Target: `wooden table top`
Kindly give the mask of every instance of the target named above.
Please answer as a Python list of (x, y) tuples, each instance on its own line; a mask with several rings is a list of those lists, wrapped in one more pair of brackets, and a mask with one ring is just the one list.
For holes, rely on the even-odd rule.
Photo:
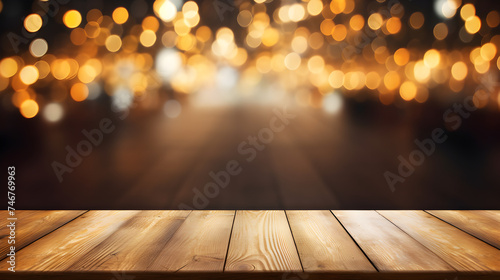
[(0, 279), (102, 279), (111, 280), (162, 279), (288, 279), (426, 279), (500, 279), (500, 211), (327, 211), (281, 211), (145, 211), (139, 210), (93, 211), (16, 211), (16, 262), (15, 273), (8, 271), (7, 254), (10, 248), (7, 211), (0, 211)]

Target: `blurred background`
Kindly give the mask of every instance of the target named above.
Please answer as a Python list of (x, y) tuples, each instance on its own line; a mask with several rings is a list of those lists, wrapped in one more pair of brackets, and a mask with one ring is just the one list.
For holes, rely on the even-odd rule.
[[(500, 1), (437, 0), (433, 1), (289, 0), (214, 0), (202, 1), (158, 0), (154, 1), (54, 0), (1, 1), (0, 6), (0, 161), (5, 172), (8, 166), (16, 166), (16, 209), (497, 209), (500, 192), (500, 99), (498, 77), (500, 66)], [(7, 205), (7, 195), (0, 199)]]

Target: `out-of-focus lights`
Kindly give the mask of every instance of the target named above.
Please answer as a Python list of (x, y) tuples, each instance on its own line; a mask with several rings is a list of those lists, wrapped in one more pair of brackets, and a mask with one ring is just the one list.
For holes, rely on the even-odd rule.
[(425, 64), (423, 60), (420, 60), (416, 62), (414, 66), (413, 72), (416, 80), (420, 82), (426, 82), (430, 75), (431, 69)]
[(406, 65), (409, 61), (410, 57), (410, 55), (409, 51), (405, 48), (401, 48), (397, 50), (396, 51), (394, 54), (394, 60), (397, 65), (402, 66)]
[(365, 21), (362, 15), (358, 14), (352, 16), (349, 22), (350, 26), (352, 29), (357, 31), (361, 30), (364, 26)]
[(19, 108), (22, 115), (26, 118), (32, 118), (36, 116), (39, 110), (39, 107), (37, 102), (31, 99), (28, 99), (21, 103), (20, 108)]
[(153, 16), (149, 16), (145, 18), (144, 18), (142, 22), (142, 26), (144, 30), (151, 30), (154, 32), (156, 32), (158, 30), (159, 26), (159, 21)]
[(468, 71), (467, 66), (464, 62), (460, 61), (455, 63), (454, 63), (451, 69), (451, 72), (454, 79), (459, 81), (464, 80), (467, 76)]
[(480, 30), (481, 26), (481, 22), (480, 18), (476, 16), (472, 16), (465, 21), (465, 27), (467, 32), (471, 34), (475, 34), (476, 33)]
[(237, 70), (231, 67), (226, 66), (221, 68), (217, 71), (216, 78), (216, 83), (219, 88), (224, 89), (231, 89), (237, 85), (239, 75)]
[(411, 81), (405, 81), (401, 86), (399, 91), (401, 98), (405, 100), (405, 101), (409, 101), (413, 99), (414, 99), (417, 94), (417, 88), (415, 84)]
[(322, 108), (323, 108), (325, 112), (332, 114), (338, 113), (342, 108), (343, 104), (343, 100), (340, 94), (333, 92), (334, 93), (330, 93), (323, 97), (322, 104)]
[(168, 118), (177, 118), (180, 114), (182, 111), (182, 107), (180, 103), (176, 100), (170, 100), (166, 101), (163, 107), (163, 110), (165, 114)]
[(67, 60), (63, 59), (55, 59), (51, 64), (51, 70), (52, 74), (57, 80), (61, 80), (66, 79), (69, 75), (71, 70), (71, 66)]
[(47, 77), (50, 72), (50, 66), (47, 62), (43, 60), (40, 60), (35, 63), (35, 67), (38, 69), (39, 75), (39, 79), (43, 79)]
[(90, 66), (92, 65), (85, 65), (81, 66), (78, 73), (78, 78), (81, 82), (85, 83), (89, 83), (93, 81), (97, 75), (97, 73), (94, 67)]
[(263, 34), (262, 37), (262, 44), (269, 47), (275, 45), (278, 41), (280, 37), (280, 34), (278, 30), (274, 28), (269, 28), (265, 29)]
[(398, 33), (401, 29), (401, 22), (399, 18), (397, 17), (392, 17), (387, 20), (386, 25), (387, 30), (390, 34), (394, 34)]
[(168, 80), (177, 72), (178, 72), (182, 65), (182, 60), (178, 52), (173, 49), (166, 49), (161, 50), (158, 54), (156, 58), (156, 70), (160, 76)]
[(310, 0), (307, 5), (307, 10), (310, 15), (313, 16), (319, 15), (323, 9), (323, 4), (321, 0)]
[(285, 65), (287, 69), (292, 70), (297, 70), (301, 63), (301, 59), (300, 55), (294, 52), (292, 52), (285, 56)]
[(485, 43), (480, 49), (480, 54), (482, 58), (486, 61), (491, 61), (495, 56), (497, 52), (497, 48), (496, 48), (495, 44), (491, 43)]
[(474, 16), (475, 16), (475, 9), (474, 5), (469, 3), (470, 4), (466, 4), (461, 8), (460, 12), (461, 18), (465, 21), (466, 21)]
[(294, 22), (297, 22), (303, 19), (305, 15), (305, 10), (303, 6), (301, 4), (297, 3), (295, 4), (294, 4), (289, 7), (288, 14), (289, 19)]
[(194, 18), (198, 13), (198, 9), (199, 11), (198, 5), (193, 1), (186, 1), (182, 7), (182, 12), (185, 18)]
[(88, 88), (85, 84), (81, 83), (75, 83), (71, 88), (70, 92), (71, 96), (75, 101), (79, 102), (84, 100), (88, 98), (89, 92)]
[(31, 65), (30, 65), (22, 68), (19, 75), (22, 82), (27, 85), (30, 85), (34, 83), (38, 80), (39, 76), (39, 74), (38, 70), (35, 66)]
[(43, 110), (43, 116), (47, 121), (52, 122), (57, 122), (61, 120), (63, 116), (64, 111), (62, 106), (58, 103), (50, 103), (45, 106)]
[(29, 49), (31, 54), (35, 57), (41, 57), (46, 54), (46, 53), (48, 50), (48, 46), (47, 42), (43, 39), (39, 38), (32, 41), (32, 42)]
[(242, 27), (246, 27), (250, 25), (253, 19), (253, 17), (252, 13), (248, 10), (243, 10), (238, 14), (237, 19), (238, 24)]
[(112, 16), (113, 20), (118, 24), (122, 24), (126, 22), (128, 20), (129, 14), (126, 8), (122, 7), (118, 7), (113, 11)]
[(378, 88), (380, 84), (380, 75), (376, 72), (372, 71), (372, 72), (367, 73), (366, 78), (366, 87), (372, 90), (374, 90)]
[(380, 13), (372, 13), (368, 18), (368, 26), (373, 30), (377, 30), (381, 28), (383, 24), (383, 19)]
[(25, 29), (29, 32), (37, 32), (42, 26), (42, 19), (40, 15), (38, 14), (31, 14), (27, 16), (24, 21), (24, 25)]
[(347, 30), (345, 26), (346, 25), (340, 24), (336, 25), (335, 25), (332, 31), (332, 36), (334, 40), (339, 41), (339, 42), (344, 40), (346, 38), (347, 34)]
[(111, 52), (116, 52), (121, 48), (122, 44), (121, 38), (117, 35), (112, 35), (108, 37), (107, 38), (105, 42), (106, 49)]
[(292, 41), (291, 46), (294, 52), (301, 53), (305, 52), (307, 50), (308, 44), (307, 40), (305, 37), (301, 36), (295, 36)]
[(17, 73), (18, 67), (17, 61), (12, 58), (4, 58), (4, 59), (0, 61), (0, 75), (1, 75), (6, 78), (9, 78), (13, 76)]
[(424, 62), (427, 67), (432, 68), (433, 68), (439, 65), (440, 61), (440, 54), (437, 50), (433, 49), (431, 49), (426, 52), (424, 56)]
[(145, 30), (141, 33), (140, 37), (140, 41), (142, 45), (146, 47), (150, 47), (153, 46), (156, 41), (156, 33), (151, 30)]
[(177, 8), (172, 2), (167, 0), (168, 1), (164, 1), (162, 5), (160, 7), (158, 12), (159, 14), (160, 19), (161, 19), (166, 22), (168, 22), (172, 21), (175, 17), (177, 13)]
[(436, 24), (433, 30), (434, 37), (439, 40), (444, 40), (448, 35), (448, 28), (446, 24), (444, 23), (440, 23)]
[(500, 16), (498, 12), (494, 10), (489, 12), (486, 18), (487, 25), (491, 28), (493, 28), (497, 27), (500, 23)]
[(425, 20), (424, 15), (420, 12), (414, 12), (410, 17), (409, 21), (410, 25), (413, 29), (420, 29), (423, 25)]
[(328, 79), (329, 84), (334, 88), (341, 88), (344, 82), (344, 73), (340, 70), (335, 70), (331, 72)]
[(384, 77), (384, 84), (387, 89), (391, 91), (397, 89), (400, 85), (401, 79), (399, 75), (396, 71), (388, 71)]
[(317, 55), (315, 55), (310, 58), (308, 62), (308, 68), (310, 72), (315, 73), (321, 73), (323, 70), (325, 66), (325, 64), (324, 60), (321, 56)]
[(330, 4), (330, 8), (333, 13), (335, 14), (339, 14), (343, 12), (346, 8), (346, 0), (332, 0)]
[(443, 18), (450, 18), (454, 16), (459, 5), (460, 4), (453, 0), (436, 0), (434, 3), (434, 8), (437, 15)]
[(64, 14), (63, 19), (64, 24), (69, 28), (75, 28), (79, 26), (82, 20), (82, 17), (80, 13), (76, 10), (69, 10)]
[(98, 24), (102, 23), (103, 17), (102, 12), (98, 9), (93, 9), (89, 11), (86, 16), (87, 22), (91, 22), (93, 21), (98, 23)]

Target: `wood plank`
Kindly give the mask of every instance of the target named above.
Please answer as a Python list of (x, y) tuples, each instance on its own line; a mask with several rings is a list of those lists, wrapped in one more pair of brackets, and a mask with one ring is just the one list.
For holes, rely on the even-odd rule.
[(145, 270), (156, 258), (164, 247), (192, 211), (140, 211), (140, 213), (130, 218), (99, 244), (69, 267), (68, 270), (77, 271), (118, 271)]
[(153, 263), (146, 269), (149, 271), (166, 271), (175, 272), (180, 271), (184, 272), (203, 271), (222, 272), (229, 242), (235, 211), (193, 211), (161, 252)]
[(296, 243), (300, 258), (305, 272), (353, 271), (376, 272), (376, 270), (349, 235), (340, 224), (330, 211), (326, 210), (320, 211), (297, 211), (286, 211), (294, 239)]
[[(36, 211), (16, 210), (14, 218), (17, 218), (15, 231), (16, 235), (15, 243), (16, 251), (19, 251), (27, 245), (42, 237), (86, 212), (87, 211)], [(2, 218), (0, 226), (0, 259), (4, 259), (11, 245), (6, 242), (10, 234), (10, 229), (6, 227), (7, 225), (7, 211), (2, 211)]]
[(500, 249), (500, 211), (475, 210), (471, 211), (449, 210), (439, 210), (435, 211), (426, 211), (429, 213), (443, 220), (468, 233), (482, 240), (499, 249)]
[(292, 235), (284, 211), (237, 211), (233, 227), (225, 269), (227, 271), (303, 271)]
[(488, 244), (442, 221), (423, 211), (379, 211), (381, 214), (422, 244), (431, 250), (459, 271), (500, 271), (500, 251)]
[(450, 271), (454, 270), (450, 266), (437, 256), (376, 212), (374, 211), (332, 211), (353, 238), (379, 271)]
[(132, 280), (214, 280), (253, 280), (257, 279), (262, 280), (323, 280), (327, 279), (348, 280), (499, 280), (500, 273), (484, 273), (480, 274), (474, 273), (463, 273), (449, 272), (445, 273), (407, 272), (352, 273), (346, 272), (320, 273), (315, 273), (263, 272), (256, 273), (240, 272), (234, 273), (230, 272), (222, 273), (176, 273), (131, 271), (127, 272), (119, 271), (117, 272), (49, 272), (40, 273), (26, 272), (18, 272), (9, 274), (0, 272), (1, 279), (34, 280), (69, 280)]
[[(38, 240), (16, 254), (16, 269), (27, 271), (62, 271), (68, 268), (82, 256), (84, 255), (110, 235), (131, 217), (140, 211), (89, 211), (76, 219), (41, 239)], [(8, 264), (5, 262), (0, 262), (0, 270), (7, 270)]]

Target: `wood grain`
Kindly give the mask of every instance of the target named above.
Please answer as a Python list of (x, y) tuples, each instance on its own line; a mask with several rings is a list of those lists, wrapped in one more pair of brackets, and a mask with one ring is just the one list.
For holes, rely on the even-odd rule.
[[(80, 258), (118, 229), (122, 224), (140, 211), (89, 211), (76, 219), (41, 239), (38, 240), (16, 254), (16, 269), (27, 271), (60, 271), (65, 270)], [(0, 264), (0, 270), (6, 270), (8, 265), (5, 261)]]
[(332, 211), (335, 215), (379, 271), (452, 271), (453, 269), (441, 259), (383, 217), (374, 211)]
[[(16, 250), (19, 251), (27, 245), (42, 237), (79, 216), (87, 211), (33, 211), (20, 210), (15, 211), (16, 225), (15, 230), (16, 234), (15, 243)], [(10, 244), (8, 244), (7, 240), (10, 234), (10, 230), (7, 226), (7, 211), (2, 211), (2, 217), (0, 225), (0, 259), (5, 258)]]
[(237, 272), (248, 271), (302, 271), (302, 269), (299, 258), (289, 226), (284, 211), (237, 211), (234, 223), (226, 264), (225, 271)]
[(222, 272), (229, 242), (235, 211), (193, 211), (161, 252), (153, 263), (146, 269), (149, 271), (166, 271), (175, 272), (180, 271), (184, 272), (203, 271)]
[(351, 271), (375, 272), (376, 270), (349, 235), (329, 210), (322, 211), (286, 211), (302, 264), (305, 272)]
[(423, 211), (379, 211), (381, 214), (399, 227), (411, 236), (443, 259), (457, 270), (462, 271), (500, 271), (500, 251), (488, 244), (450, 225)]
[(426, 211), (429, 213), (443, 220), (468, 233), (500, 249), (500, 212), (496, 211), (478, 210), (470, 211), (448, 210), (438, 210), (436, 211)]
[(78, 271), (112, 271), (145, 270), (154, 261), (164, 247), (192, 211), (140, 211), (138, 214), (131, 217), (110, 235), (100, 243), (70, 266), (67, 270)]

